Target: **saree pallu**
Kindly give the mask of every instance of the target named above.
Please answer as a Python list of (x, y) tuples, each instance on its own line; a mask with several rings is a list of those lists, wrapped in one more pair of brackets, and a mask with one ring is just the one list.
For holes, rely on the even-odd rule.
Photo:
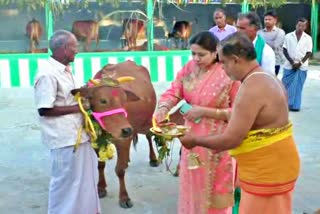
[[(292, 136), (292, 125), (290, 122), (289, 124), (280, 128), (262, 129), (249, 132), (248, 136), (239, 147), (229, 151), (231, 155), (236, 158), (238, 165), (240, 187), (243, 191), (242, 192), (240, 204), (240, 213), (256, 213), (260, 209), (267, 208), (278, 212), (271, 212), (273, 213), (288, 213), (286, 212), (280, 212), (279, 209), (284, 210), (291, 210), (291, 193), (295, 186), (296, 181), (299, 175), (300, 163), (298, 152)], [(263, 211), (264, 214), (269, 212)]]
[(284, 69), (283, 78), (282, 76), (282, 81), (287, 91), (288, 95), (288, 105), (290, 110), (300, 110), (301, 106), (302, 94), (303, 88), (307, 75), (307, 71), (299, 70)]

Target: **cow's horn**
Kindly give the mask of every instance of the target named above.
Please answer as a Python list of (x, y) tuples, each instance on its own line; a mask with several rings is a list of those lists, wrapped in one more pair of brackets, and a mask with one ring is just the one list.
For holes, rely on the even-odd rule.
[(101, 82), (97, 79), (90, 79), (88, 83), (89, 88), (91, 86), (96, 86)]
[(116, 79), (120, 82), (119, 83), (129, 82), (135, 80), (135, 78), (131, 76), (123, 76)]

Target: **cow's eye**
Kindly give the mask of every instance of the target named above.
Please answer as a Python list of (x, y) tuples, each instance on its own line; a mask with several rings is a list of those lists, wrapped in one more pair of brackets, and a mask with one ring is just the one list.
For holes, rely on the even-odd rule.
[(103, 104), (107, 104), (108, 103), (106, 99), (100, 99), (100, 103)]

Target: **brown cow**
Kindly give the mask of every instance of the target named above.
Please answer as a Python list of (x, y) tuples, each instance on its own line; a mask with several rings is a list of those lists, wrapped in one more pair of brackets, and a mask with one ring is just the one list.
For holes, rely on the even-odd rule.
[(97, 21), (91, 20), (77, 20), (79, 21), (74, 21), (72, 27), (72, 32), (76, 37), (78, 40), (84, 43), (84, 49), (87, 53), (89, 51), (92, 39), (96, 41), (96, 47), (98, 46), (99, 42), (99, 24)]
[[(143, 43), (142, 45), (134, 47), (128, 49), (128, 51), (147, 51), (148, 49), (148, 42)], [(165, 46), (157, 45), (159, 44), (154, 44), (154, 50), (157, 51), (166, 51), (171, 50)]]
[[(141, 66), (137, 66), (133, 61), (127, 61), (126, 62), (114, 65), (110, 64), (105, 66), (95, 75), (95, 79), (101, 79), (101, 77), (112, 75), (112, 78), (117, 78), (123, 76), (131, 76), (135, 78), (134, 81), (121, 84), (117, 87), (111, 87), (106, 85), (90, 88), (83, 88), (72, 90), (73, 95), (80, 90), (81, 96), (86, 97), (90, 103), (92, 111), (97, 112), (103, 112), (117, 109), (124, 108), (128, 114), (128, 119), (122, 114), (116, 114), (102, 118), (104, 125), (104, 129), (113, 136), (112, 140), (117, 149), (117, 162), (115, 170), (118, 177), (120, 185), (119, 200), (120, 206), (124, 208), (129, 208), (133, 206), (126, 189), (124, 177), (125, 175), (125, 170), (128, 166), (130, 145), (132, 140), (137, 141), (137, 133), (145, 134), (149, 142), (150, 152), (149, 157), (151, 166), (157, 166), (158, 162), (151, 143), (151, 136), (147, 135), (152, 124), (152, 117), (156, 104), (156, 96), (155, 91), (151, 82), (149, 73), (147, 69)], [(98, 183), (99, 196), (106, 196), (106, 183), (104, 173), (105, 162), (99, 162), (99, 185)]]
[[(186, 49), (188, 44), (188, 40), (192, 32), (192, 23), (187, 21), (178, 21), (176, 22), (175, 22), (171, 33), (168, 34), (168, 39), (172, 38), (174, 39), (175, 47), (177, 48)], [(182, 45), (178, 45), (182, 43)]]
[(27, 23), (26, 28), (26, 34), (28, 37), (30, 41), (30, 52), (35, 54), (36, 46), (39, 46), (41, 35), (42, 37), (43, 30), (41, 25), (39, 21), (34, 18), (32, 20)]
[(128, 49), (133, 48), (135, 48), (137, 45), (137, 40), (145, 39), (146, 35), (145, 30), (145, 24), (143, 20), (127, 18), (123, 20), (123, 28), (122, 33), (123, 31), (123, 37), (124, 37), (128, 47)]

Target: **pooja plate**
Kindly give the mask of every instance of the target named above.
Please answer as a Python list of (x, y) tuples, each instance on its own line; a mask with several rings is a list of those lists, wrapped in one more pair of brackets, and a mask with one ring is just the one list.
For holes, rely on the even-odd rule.
[(150, 128), (150, 131), (154, 134), (160, 136), (167, 137), (171, 138), (184, 136), (185, 134), (189, 129), (189, 127), (181, 125), (177, 125), (173, 123), (162, 124), (156, 127), (154, 127)]

